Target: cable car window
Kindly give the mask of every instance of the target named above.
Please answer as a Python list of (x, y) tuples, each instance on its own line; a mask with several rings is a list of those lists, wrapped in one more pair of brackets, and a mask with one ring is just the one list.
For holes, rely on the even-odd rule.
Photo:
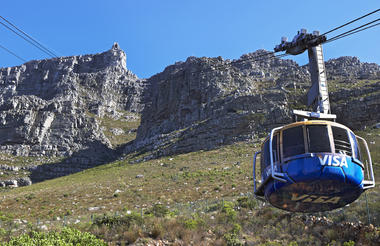
[(346, 129), (338, 127), (332, 126), (332, 130), (333, 134), (335, 149), (335, 153), (339, 153), (347, 155), (352, 155), (351, 145), (349, 139), (348, 133)]
[(360, 152), (359, 147), (356, 136), (355, 135), (353, 132), (350, 132), (351, 137), (353, 146), (354, 148), (354, 157), (360, 160), (361, 160)]
[(300, 127), (295, 127), (284, 130), (282, 134), (283, 134), (283, 152), (284, 158), (305, 153), (304, 139), (303, 134), (303, 130), (302, 126), (298, 126)]
[(278, 162), (278, 158), (279, 160), (278, 156), (277, 145), (278, 139), (277, 141), (278, 135), (279, 134), (277, 134), (273, 136), (272, 148), (273, 152), (273, 160), (274, 162)]
[(261, 169), (263, 173), (263, 169), (264, 171), (266, 167), (270, 164), (269, 147), (269, 140), (265, 141), (262, 153)]
[(265, 169), (264, 160), (264, 154), (263, 149), (262, 149), (260, 161), (260, 168), (261, 172), (263, 172), (261, 171)]
[(329, 138), (328, 129), (326, 125), (308, 125), (306, 127), (308, 138), (308, 142), (309, 152), (313, 153), (324, 152), (331, 152), (330, 140)]

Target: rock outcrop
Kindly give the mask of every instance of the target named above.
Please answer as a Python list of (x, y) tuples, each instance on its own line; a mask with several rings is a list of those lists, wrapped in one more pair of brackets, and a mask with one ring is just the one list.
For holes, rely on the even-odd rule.
[(78, 151), (87, 147), (89, 143), (98, 142), (106, 147), (110, 147), (109, 142), (100, 129), (99, 124), (94, 116), (103, 117), (104, 113), (115, 114), (120, 110), (135, 112), (141, 112), (143, 105), (140, 100), (144, 82), (140, 80), (126, 68), (126, 56), (116, 42), (110, 51), (98, 54), (57, 58), (48, 60), (30, 61), (20, 66), (0, 69), (0, 152), (23, 156), (34, 155), (69, 156)]
[(301, 68), (293, 61), (275, 59), (257, 62), (247, 62), (246, 57), (260, 55), (265, 51), (260, 51), (254, 54), (249, 54), (236, 61), (226, 61), (221, 58), (200, 58), (190, 57), (184, 62), (177, 63), (168, 67), (162, 72), (148, 79), (149, 88), (146, 93), (147, 100), (142, 115), (141, 122), (134, 145), (127, 146), (130, 150), (143, 148), (147, 150), (156, 149), (159, 156), (181, 152), (187, 152), (202, 149), (210, 149), (222, 144), (226, 144), (238, 141), (251, 139), (264, 130), (274, 126), (283, 124), (289, 121), (288, 101), (286, 93), (276, 79), (284, 80), (285, 71), (299, 70), (303, 72), (299, 77), (307, 77), (307, 71)]
[[(291, 109), (300, 107), (304, 109), (306, 91), (310, 86), (310, 76), (307, 65), (301, 67), (291, 60), (283, 60), (276, 58), (258, 60), (254, 58), (262, 56), (267, 52), (260, 50), (254, 53), (243, 55), (240, 59), (232, 61), (220, 58), (200, 58), (190, 57), (184, 62), (180, 62), (168, 67), (162, 72), (148, 79), (149, 86), (146, 92), (147, 98), (136, 140), (126, 148), (126, 153), (137, 150), (154, 152), (147, 159), (157, 156), (214, 148), (219, 145), (228, 144), (238, 141), (254, 139), (276, 126), (291, 122)], [(377, 64), (361, 63), (357, 58), (343, 57), (326, 62), (328, 76), (333, 79), (331, 96), (333, 112), (338, 114), (338, 121), (356, 129), (376, 123), (380, 120), (380, 68)], [(370, 79), (375, 81), (363, 81), (363, 79)]]
[(380, 74), (379, 65), (374, 63), (370, 63), (362, 62), (356, 57), (351, 57), (346, 56), (338, 58), (329, 60), (326, 64), (327, 75), (329, 80), (340, 79), (345, 78), (345, 79), (349, 78), (362, 79), (380, 79)]

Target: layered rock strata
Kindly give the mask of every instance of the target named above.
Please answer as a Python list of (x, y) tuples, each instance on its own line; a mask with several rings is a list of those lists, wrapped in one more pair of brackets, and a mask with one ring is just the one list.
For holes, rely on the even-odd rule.
[(94, 116), (103, 117), (105, 113), (116, 114), (120, 110), (139, 112), (143, 107), (140, 98), (143, 88), (143, 82), (126, 68), (126, 56), (116, 43), (109, 51), (98, 54), (57, 58), (48, 60), (30, 61), (20, 66), (0, 69), (0, 152), (23, 156), (34, 155), (69, 156), (78, 151), (86, 148), (90, 143), (98, 142), (106, 147), (110, 147), (109, 142), (100, 129), (99, 124)]
[[(262, 136), (271, 128), (291, 122), (291, 109), (305, 109), (305, 96), (310, 84), (310, 76), (307, 66), (299, 66), (294, 61), (275, 58), (267, 59), (256, 59), (265, 55), (266, 51), (260, 50), (254, 53), (243, 55), (240, 59), (232, 61), (220, 58), (200, 58), (190, 57), (184, 62), (180, 62), (168, 67), (162, 72), (148, 79), (147, 98), (136, 140), (126, 148), (126, 153), (137, 150), (154, 152), (147, 158), (206, 149), (211, 149), (217, 146), (244, 140), (252, 140)], [(357, 58), (347, 57), (343, 57), (326, 62), (327, 73), (330, 79), (332, 111), (338, 115), (338, 121), (355, 129), (359, 129), (380, 121), (380, 69), (377, 64), (361, 63)]]

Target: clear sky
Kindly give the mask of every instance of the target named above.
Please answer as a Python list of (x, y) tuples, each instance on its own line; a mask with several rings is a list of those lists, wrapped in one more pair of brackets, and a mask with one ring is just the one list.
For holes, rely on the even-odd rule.
[[(167, 66), (179, 61), (184, 61), (188, 56), (207, 57), (221, 56), (226, 59), (237, 59), (243, 54), (260, 49), (273, 50), (274, 46), (279, 43), (282, 36), (287, 36), (291, 40), (299, 28), (305, 28), (309, 31), (318, 30), (324, 32), (365, 14), (380, 8), (380, 0), (321, 0), (317, 1), (297, 0), (267, 0), (263, 1), (245, 0), (105, 0), (66, 0), (62, 1), (46, 0), (15, 0), (11, 1), (2, 1), (0, 14), (27, 33), (62, 56), (98, 53), (109, 50), (115, 41), (127, 53), (127, 67), (141, 78), (147, 78), (161, 71)], [(325, 60), (342, 56), (357, 56), (362, 61), (380, 63), (380, 26), (373, 28), (328, 44), (324, 45)], [(0, 25), (0, 44), (27, 60), (43, 59), (49, 57)], [(24, 63), (0, 48), (0, 67), (16, 66)], [(380, 11), (376, 14), (342, 30), (332, 33), (327, 37), (332, 37), (345, 31), (380, 17)], [(307, 54), (291, 57), (301, 64), (307, 63)]]

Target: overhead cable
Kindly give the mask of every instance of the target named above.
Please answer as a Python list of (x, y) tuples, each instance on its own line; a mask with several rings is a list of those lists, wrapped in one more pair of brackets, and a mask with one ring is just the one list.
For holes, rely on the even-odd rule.
[(350, 24), (359, 20), (375, 13), (379, 11), (380, 11), (380, 9), (378, 9), (376, 10), (371, 12), (367, 14), (353, 20), (344, 24), (333, 29), (322, 34), (321, 34), (322, 36), (332, 32), (341, 28)]
[(47, 51), (42, 48), (41, 47), (30, 40), (13, 29), (6, 24), (0, 21), (1, 26), (2, 25), (14, 33), (18, 36), (25, 40), (27, 42), (34, 46), (46, 54), (53, 58), (57, 56), (49, 51)]
[(380, 21), (380, 17), (379, 19), (377, 19), (368, 23), (364, 24), (360, 26), (345, 32), (341, 34), (335, 36), (325, 41), (325, 42), (330, 41), (334, 39), (335, 40), (340, 38), (344, 36), (344, 37), (349, 35), (353, 32), (361, 28), (365, 27), (369, 25), (377, 22)]
[(325, 43), (329, 43), (337, 40), (351, 35), (365, 30), (380, 25), (380, 23), (376, 23), (378, 24), (374, 24), (364, 28), (357, 30), (353, 32), (351, 32), (342, 36), (342, 35), (337, 36), (327, 40)]
[(57, 55), (51, 50), (35, 39), (29, 35), (12, 23), (4, 17), (2, 16), (0, 16), (1, 20), (2, 19), (18, 31), (27, 37), (32, 41), (43, 49), (47, 52), (56, 57), (58, 57), (58, 55)]
[(5, 47), (1, 45), (0, 44), (0, 48), (4, 49), (6, 51), (16, 57), (24, 62), (27, 62), (25, 59), (19, 56), (10, 50)]

